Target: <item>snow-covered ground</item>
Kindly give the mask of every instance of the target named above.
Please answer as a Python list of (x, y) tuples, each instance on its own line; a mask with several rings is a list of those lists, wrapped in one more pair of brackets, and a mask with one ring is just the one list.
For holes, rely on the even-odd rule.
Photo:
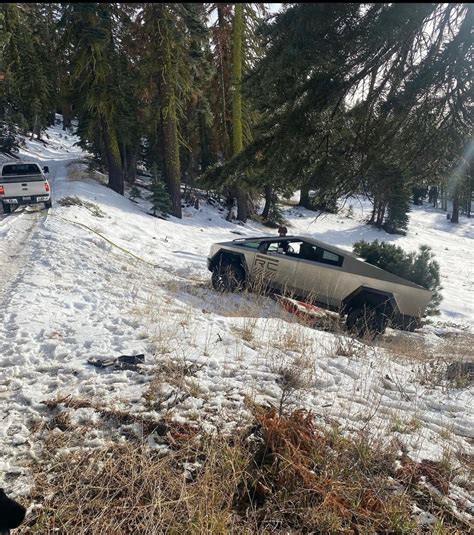
[[(82, 164), (76, 163), (84, 154), (72, 144), (77, 140), (57, 127), (49, 129), (48, 145), (28, 140), (21, 157), (35, 158), (50, 166), (54, 197), (52, 210), (22, 209), (0, 219), (0, 487), (6, 484), (18, 494), (28, 491), (27, 462), (36, 456), (38, 447), (30, 426), (48, 415), (44, 400), (67, 395), (157, 417), (166, 412), (173, 418), (212, 427), (232, 426), (246, 419), (248, 400), (278, 405), (282, 394), (281, 377), (289, 369), (297, 370), (302, 379), (291, 401), (311, 409), (324, 421), (339, 421), (345, 429), (388, 432), (399, 437), (414, 458), (440, 458), (446, 450), (471, 452), (474, 426), (472, 387), (456, 388), (442, 379), (442, 360), (456, 359), (458, 337), (471, 337), (474, 314), (474, 221), (463, 218), (459, 226), (450, 225), (442, 211), (426, 207), (412, 209), (407, 237), (389, 235), (363, 224), (369, 212), (368, 204), (354, 199), (352, 215), (320, 215), (293, 206), (286, 209), (291, 234), (308, 234), (349, 250), (356, 240), (390, 240), (410, 251), (425, 243), (431, 246), (441, 267), (444, 299), (440, 316), (418, 333), (389, 332), (378, 347), (367, 346), (344, 336), (299, 325), (272, 300), (249, 295), (218, 295), (212, 290), (205, 260), (211, 243), (236, 238), (235, 231), (249, 236), (275, 233), (254, 222), (241, 226), (226, 222), (224, 213), (202, 201), (199, 209), (185, 207), (182, 220), (154, 218), (146, 213), (147, 202), (134, 203), (86, 176)], [(86, 363), (88, 358), (144, 352), (146, 361), (140, 372), (100, 369)], [(178, 387), (187, 394), (173, 408), (167, 396), (178, 383), (159, 370), (171, 368), (184, 371)], [(82, 206), (60, 206), (57, 201), (66, 196), (76, 196), (99, 207), (99, 213)], [(159, 414), (144, 399), (153, 378), (153, 399), (162, 399)], [(94, 446), (104, 439), (103, 431), (92, 428), (84, 440)], [(92, 409), (76, 411), (79, 421), (95, 421)], [(389, 341), (397, 340), (401, 354), (393, 353)], [(436, 362), (428, 358), (433, 354), (441, 355)]]

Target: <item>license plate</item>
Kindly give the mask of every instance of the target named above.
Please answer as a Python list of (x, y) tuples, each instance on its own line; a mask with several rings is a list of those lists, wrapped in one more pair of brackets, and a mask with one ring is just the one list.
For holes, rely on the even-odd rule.
[(22, 200), (27, 201), (31, 200), (31, 196), (24, 196), (23, 195)]
[(5, 199), (3, 202), (10, 204), (17, 204), (18, 202), (18, 200), (16, 199)]
[(38, 199), (36, 200), (41, 201), (46, 201), (48, 200), (48, 196), (40, 196), (36, 198)]

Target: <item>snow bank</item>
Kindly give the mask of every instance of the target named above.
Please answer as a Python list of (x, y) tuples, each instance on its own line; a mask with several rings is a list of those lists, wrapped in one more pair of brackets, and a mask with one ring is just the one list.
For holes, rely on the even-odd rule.
[[(370, 347), (345, 337), (299, 325), (271, 300), (250, 295), (218, 295), (211, 289), (205, 260), (211, 243), (236, 238), (235, 231), (248, 235), (268, 234), (269, 230), (253, 222), (241, 227), (225, 221), (225, 214), (204, 203), (200, 209), (184, 208), (182, 221), (171, 217), (166, 221), (147, 215), (147, 201), (135, 204), (98, 183), (73, 173), (69, 164), (86, 156), (73, 144), (78, 140), (56, 128), (49, 129), (48, 146), (29, 140), (21, 156), (39, 159), (51, 169), (54, 201), (51, 211), (22, 210), (0, 219), (0, 271), (1, 321), (0, 332), (0, 487), (6, 481), (17, 493), (26, 492), (27, 462), (38, 453), (31, 423), (44, 421), (49, 413), (42, 401), (62, 395), (98, 400), (105, 405), (159, 417), (156, 407), (146, 405), (143, 397), (157, 371), (171, 364), (191, 372), (181, 380), (187, 397), (168, 412), (176, 419), (229, 428), (245, 420), (247, 399), (278, 406), (282, 393), (282, 377), (287, 369), (299, 370), (304, 378), (289, 398), (294, 404), (312, 409), (323, 422), (338, 421), (347, 429), (397, 434), (416, 458), (439, 458), (447, 447), (469, 450), (473, 434), (472, 388), (454, 388), (441, 381), (429, 381), (425, 354), (403, 358), (382, 347)], [(441, 265), (444, 299), (436, 326), (415, 334), (397, 333), (399, 339), (434, 352), (446, 342), (436, 334), (444, 334), (453, 321), (459, 330), (471, 326), (474, 315), (474, 284), (472, 255), (473, 223), (464, 219), (457, 228), (450, 225), (441, 211), (424, 207), (412, 210), (407, 237), (391, 236), (363, 224), (369, 206), (354, 203), (354, 218), (328, 214), (315, 219), (315, 214), (295, 207), (286, 209), (291, 234), (308, 234), (348, 250), (357, 239), (393, 241), (410, 251), (420, 244), (431, 245)], [(146, 363), (139, 372), (96, 368), (86, 363), (89, 357), (139, 353), (146, 353)], [(57, 201), (68, 195), (96, 204), (103, 218), (82, 206), (61, 206)], [(171, 391), (174, 383), (166, 378), (156, 385), (156, 397)], [(90, 410), (77, 411), (77, 421), (94, 419)], [(95, 445), (105, 439), (101, 430), (88, 437)]]

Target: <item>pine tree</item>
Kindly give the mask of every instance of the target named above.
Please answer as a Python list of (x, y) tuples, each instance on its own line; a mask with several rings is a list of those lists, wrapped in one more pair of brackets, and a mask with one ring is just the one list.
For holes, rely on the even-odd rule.
[(408, 213), (410, 210), (409, 192), (397, 188), (397, 189), (390, 194), (387, 201), (387, 216), (383, 225), (386, 232), (393, 234), (400, 234), (405, 235), (408, 228), (409, 217)]
[[(402, 216), (404, 200), (393, 191), (400, 185), (405, 192), (415, 185), (424, 185), (441, 167), (444, 150), (433, 150), (434, 143), (450, 144), (446, 125), (454, 121), (463, 135), (473, 131), (469, 99), (470, 78), (469, 53), (471, 43), (469, 26), (474, 7), (463, 4), (418, 4), (414, 7), (402, 4), (373, 4), (362, 10), (359, 4), (291, 4), (269, 24), (263, 27), (262, 34), (266, 44), (265, 55), (254, 63), (252, 71), (243, 81), (243, 94), (250, 97), (262, 118), (255, 129), (256, 138), (229, 162), (208, 173), (219, 184), (227, 177), (240, 178), (248, 169), (264, 178), (263, 186), (271, 178), (272, 186), (301, 189), (301, 204), (310, 206), (310, 191), (316, 189), (326, 202), (358, 192), (367, 193), (374, 201), (373, 223), (381, 227), (389, 216), (388, 228), (406, 225)], [(377, 170), (380, 161), (387, 162), (399, 172), (392, 174), (389, 184), (379, 182)], [(461, 150), (461, 142), (455, 141), (457, 157)], [(455, 17), (458, 22), (455, 29), (450, 23)], [(452, 164), (457, 159), (451, 155), (449, 159)]]
[(133, 185), (130, 190), (129, 194), (129, 198), (133, 201), (136, 201), (136, 199), (141, 198), (142, 198), (141, 190), (135, 185)]
[(153, 170), (151, 189), (151, 194), (148, 198), (152, 204), (152, 211), (155, 216), (158, 214), (165, 216), (172, 213), (172, 208), (171, 204), (170, 197), (167, 191), (164, 183), (156, 167)]
[(185, 116), (191, 98), (200, 98), (193, 90), (194, 75), (192, 71), (196, 64), (196, 42), (200, 33), (204, 31), (201, 11), (196, 4), (166, 4), (148, 4), (139, 17), (142, 21), (143, 55), (143, 71), (148, 80), (146, 87), (148, 99), (148, 115), (152, 126), (147, 143), (147, 158), (160, 166), (171, 200), (173, 216), (181, 217), (181, 148), (184, 143), (180, 121), (187, 122), (190, 118)]
[(20, 139), (18, 127), (14, 124), (10, 124), (9, 122), (4, 120), (0, 120), (0, 152), (6, 154), (11, 155), (17, 152), (19, 147)]
[[(234, 6), (234, 13), (232, 33), (232, 152), (234, 156), (239, 154), (243, 147), (242, 102), (241, 88), (242, 78), (242, 63), (243, 43), (244, 21), (244, 4), (239, 3)], [(244, 222), (248, 219), (248, 215), (247, 194), (238, 180), (231, 186), (231, 194), (237, 199), (237, 219)]]
[[(253, 65), (260, 51), (260, 38), (257, 34), (257, 28), (265, 13), (264, 4), (247, 4), (212, 4), (211, 9), (215, 10), (217, 17), (216, 23), (212, 28), (212, 42), (214, 50), (215, 74), (212, 79), (210, 103), (214, 116), (211, 138), (214, 155), (213, 161), (221, 164), (230, 158), (239, 154), (252, 137), (252, 130), (256, 115), (250, 99), (243, 94), (243, 82)], [(244, 221), (255, 212), (254, 201), (263, 184), (254, 183), (255, 174), (247, 170), (235, 172), (217, 180), (212, 184), (217, 165), (204, 180), (212, 187), (224, 192), (227, 198), (227, 206), (232, 207), (234, 198), (237, 202), (238, 210), (237, 220)], [(229, 210), (228, 218), (232, 215)]]
[(432, 299), (427, 309), (427, 313), (432, 315), (439, 313), (439, 305), (442, 299), (441, 292), (440, 270), (438, 262), (435, 259), (430, 247), (426, 245), (421, 245), (418, 253), (414, 252), (406, 253), (402, 248), (392, 244), (376, 240), (370, 243), (363, 240), (354, 244), (353, 250), (356, 255), (364, 259), (369, 263), (417, 284), (432, 291), (433, 293)]
[(277, 195), (274, 193), (272, 196), (270, 207), (267, 218), (266, 219), (267, 223), (271, 223), (272, 226), (277, 227), (286, 223), (284, 216), (284, 214)]
[(157, 212), (160, 214), (165, 216), (171, 213), (171, 204), (169, 194), (167, 193), (165, 185), (163, 181), (159, 179), (154, 179), (151, 185), (151, 189), (152, 193), (149, 198), (152, 204), (152, 209), (153, 215), (157, 216)]
[(430, 247), (426, 245), (421, 245), (419, 248), (419, 252), (414, 258), (411, 270), (410, 280), (426, 288), (428, 288), (433, 291), (433, 296), (428, 308), (428, 314), (432, 315), (439, 313), (439, 306), (442, 300), (441, 292), (440, 271), (439, 263), (436, 261)]
[(48, 24), (43, 20), (42, 14), (43, 8), (36, 4), (23, 4), (5, 3), (0, 7), (1, 19), (2, 46), (0, 52), (0, 63), (2, 71), (2, 79), (0, 83), (0, 119), (8, 124), (12, 133), (15, 126), (20, 128), (26, 136), (28, 130), (33, 135), (39, 136), (48, 124), (51, 113), (54, 109), (53, 94), (54, 89), (51, 79), (53, 70), (52, 65), (53, 59), (47, 46), (48, 41), (45, 37), (49, 30)]
[(95, 153), (99, 159), (105, 163), (109, 173), (109, 187), (120, 194), (124, 194), (124, 170), (126, 159), (125, 148), (129, 131), (137, 118), (130, 116), (130, 102), (129, 91), (133, 86), (127, 73), (128, 63), (121, 49), (123, 25), (119, 23), (123, 17), (118, 17), (120, 6), (116, 4), (90, 3), (65, 4), (62, 16), (63, 39), (70, 47), (69, 67), (71, 71), (71, 82), (73, 86), (73, 105), (77, 112), (79, 121), (78, 131), (83, 147)]

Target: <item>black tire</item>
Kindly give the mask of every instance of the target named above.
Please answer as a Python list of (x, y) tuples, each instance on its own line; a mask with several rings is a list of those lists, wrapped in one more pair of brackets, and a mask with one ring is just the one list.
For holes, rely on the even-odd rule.
[(50, 200), (44, 203), (45, 207), (45, 209), (49, 209), (52, 208), (52, 201)]
[(364, 307), (355, 308), (350, 311), (347, 317), (346, 322), (347, 329), (356, 336), (362, 338), (368, 338), (372, 339), (376, 336), (385, 332), (388, 322), (388, 318), (381, 312), (370, 306), (362, 306)]
[(12, 208), (10, 204), (4, 203), (2, 201), (2, 205), (3, 211), (5, 214), (10, 214), (12, 210)]
[(418, 319), (413, 318), (406, 322), (404, 329), (405, 330), (409, 332), (415, 332), (416, 329), (421, 327), (420, 322), (416, 320)]
[(215, 267), (212, 274), (212, 284), (214, 289), (221, 292), (234, 292), (243, 288), (245, 280), (245, 271), (239, 264), (233, 263), (222, 263)]

